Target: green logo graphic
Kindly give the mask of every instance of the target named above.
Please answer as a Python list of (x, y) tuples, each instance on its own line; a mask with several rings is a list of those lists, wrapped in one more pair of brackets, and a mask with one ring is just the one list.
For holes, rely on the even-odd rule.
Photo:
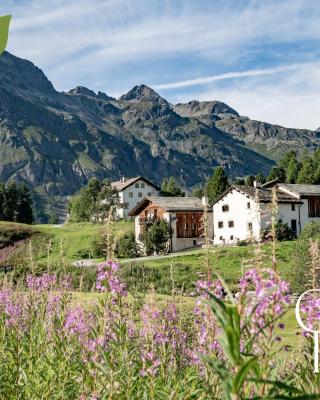
[(0, 17), (0, 55), (3, 53), (7, 45), (9, 30), (9, 26), (11, 19), (11, 15), (6, 15), (8, 16), (4, 16)]

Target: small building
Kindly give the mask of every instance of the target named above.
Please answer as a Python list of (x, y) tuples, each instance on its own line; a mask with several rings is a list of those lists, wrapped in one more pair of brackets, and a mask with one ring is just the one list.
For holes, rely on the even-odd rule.
[(127, 219), (129, 211), (135, 207), (144, 197), (149, 196), (155, 196), (159, 194), (160, 188), (142, 176), (137, 176), (139, 177), (127, 178), (123, 177), (120, 181), (111, 182), (112, 187), (117, 190), (118, 194), (118, 205), (116, 209), (116, 218), (121, 219)]
[(268, 183), (258, 188), (245, 186), (234, 185), (230, 187), (219, 197), (215, 201), (213, 205), (213, 211), (214, 219), (213, 223), (214, 231), (214, 244), (233, 244), (240, 240), (253, 239), (257, 240), (260, 236), (261, 231), (266, 229), (271, 225), (272, 215), (272, 191), (273, 187), (277, 187), (277, 204), (276, 217), (278, 222), (285, 223), (292, 229), (294, 233), (299, 234), (303, 228), (309, 221), (316, 220), (320, 220), (320, 185), (306, 185), (284, 184), (274, 181), (272, 184)]
[[(167, 221), (171, 228), (171, 236), (168, 245), (168, 251), (173, 252), (203, 245), (205, 242), (204, 218), (205, 201), (195, 197), (156, 197), (153, 196), (145, 198), (129, 212), (129, 216), (135, 217), (135, 232), (136, 240), (143, 248), (142, 236), (148, 225), (162, 219)], [(208, 236), (212, 241), (212, 208), (208, 208)]]

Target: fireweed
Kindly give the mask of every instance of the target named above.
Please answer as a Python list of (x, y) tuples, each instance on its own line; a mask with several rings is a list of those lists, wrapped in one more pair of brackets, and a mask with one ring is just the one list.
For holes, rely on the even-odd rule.
[[(289, 307), (289, 286), (274, 271), (265, 269), (250, 269), (245, 271), (241, 279), (236, 293), (230, 295), (220, 279), (213, 281), (199, 281), (196, 285), (198, 295), (193, 313), (182, 312), (174, 296), (168, 300), (165, 306), (159, 306), (153, 298), (139, 308), (119, 277), (119, 265), (111, 260), (98, 266), (96, 286), (100, 301), (93, 307), (86, 308), (73, 302), (70, 277), (59, 278), (55, 275), (27, 276), (24, 288), (11, 288), (4, 285), (0, 293), (0, 344), (0, 398), (7, 399), (66, 399), (103, 399), (107, 398), (148, 399), (193, 399), (294, 398), (294, 393), (288, 387), (274, 386), (268, 381), (282, 377), (280, 367), (285, 369), (286, 361), (273, 356), (281, 344), (279, 318)], [(223, 341), (224, 328), (211, 303), (213, 298), (231, 307), (239, 318), (239, 330), (240, 363), (248, 357), (259, 361), (259, 369), (253, 371), (239, 387), (237, 396), (228, 397), (224, 380), (210, 365), (220, 362), (233, 377), (239, 373), (239, 365), (233, 363)], [(288, 380), (292, 380), (295, 371), (292, 367), (292, 375), (285, 375)]]

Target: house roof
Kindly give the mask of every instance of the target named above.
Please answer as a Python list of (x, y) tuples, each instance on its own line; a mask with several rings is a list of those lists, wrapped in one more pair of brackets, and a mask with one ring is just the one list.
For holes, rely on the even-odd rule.
[[(204, 207), (201, 199), (194, 197), (168, 197), (153, 196), (149, 197), (146, 197), (135, 207), (129, 212), (129, 216), (135, 216), (139, 214), (148, 206), (152, 203), (158, 206), (166, 211), (202, 211)], [(208, 211), (211, 212), (210, 208)]]
[(148, 184), (152, 186), (157, 190), (160, 190), (160, 188), (147, 179), (141, 176), (136, 176), (138, 177), (129, 178), (125, 178), (117, 181), (111, 182), (111, 186), (115, 189), (119, 191), (121, 191), (125, 189), (139, 180), (142, 180)]
[[(256, 188), (252, 186), (236, 185), (232, 185), (214, 201), (213, 205), (222, 199), (227, 194), (232, 190), (236, 190), (255, 200), (256, 198), (256, 190), (260, 191), (259, 192), (259, 203), (268, 203), (272, 201), (272, 189), (266, 188)], [(287, 193), (283, 193), (277, 192), (277, 203), (302, 203), (296, 197)]]
[(278, 188), (283, 191), (290, 192), (294, 195), (299, 198), (305, 196), (320, 196), (320, 185), (299, 184), (277, 184)]

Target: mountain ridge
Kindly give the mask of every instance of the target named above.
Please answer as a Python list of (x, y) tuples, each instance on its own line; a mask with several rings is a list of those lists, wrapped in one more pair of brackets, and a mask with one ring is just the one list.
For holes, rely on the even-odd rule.
[(43, 72), (32, 63), (5, 52), (0, 58), (0, 181), (6, 182), (13, 179), (26, 182), (34, 191), (37, 204), (46, 213), (79, 189), (92, 177), (115, 180), (123, 176), (143, 175), (159, 184), (163, 177), (175, 176), (182, 186), (189, 188), (204, 181), (216, 165), (223, 165), (231, 177), (268, 171), (280, 153), (293, 147), (299, 151), (303, 148), (312, 150), (318, 147), (320, 142), (320, 133), (315, 131), (289, 129), (243, 117), (226, 104), (218, 101), (200, 102), (196, 100), (183, 104), (172, 105), (147, 85), (138, 85), (116, 99), (101, 91), (97, 93), (80, 85), (67, 92), (58, 92)]

